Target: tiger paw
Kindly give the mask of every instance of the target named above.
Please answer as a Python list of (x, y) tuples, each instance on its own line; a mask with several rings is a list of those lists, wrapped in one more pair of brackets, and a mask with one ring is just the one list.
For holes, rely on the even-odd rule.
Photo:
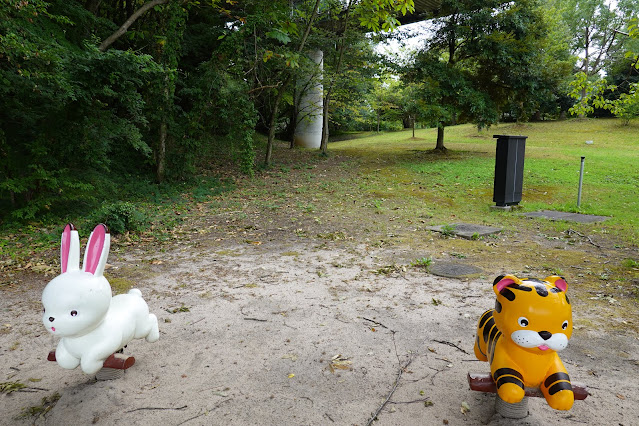
[(563, 390), (558, 392), (553, 395), (546, 396), (546, 399), (550, 407), (556, 410), (570, 410), (573, 405), (574, 401), (574, 394), (572, 390)]
[(517, 403), (521, 401), (525, 395), (525, 392), (523, 388), (515, 384), (511, 383), (504, 383), (499, 387), (497, 392), (499, 396), (504, 402), (511, 403)]

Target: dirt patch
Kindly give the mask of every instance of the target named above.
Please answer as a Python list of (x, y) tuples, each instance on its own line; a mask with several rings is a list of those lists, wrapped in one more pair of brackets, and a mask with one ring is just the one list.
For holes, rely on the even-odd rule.
[[(559, 268), (567, 278), (574, 309), (575, 332), (562, 357), (573, 380), (586, 383), (593, 394), (567, 412), (552, 411), (542, 399), (531, 400), (529, 424), (635, 424), (638, 401), (636, 379), (639, 369), (638, 322), (632, 276), (626, 285), (605, 278), (629, 272), (617, 268), (623, 258), (637, 258), (636, 248), (617, 247), (602, 234), (587, 237), (555, 231), (527, 219), (529, 226), (477, 241), (442, 237), (425, 229), (429, 221), (372, 203), (354, 186), (329, 184), (358, 178), (352, 159), (335, 156), (321, 161), (311, 154), (291, 154), (286, 172), (271, 170), (260, 180), (239, 183), (240, 192), (202, 205), (169, 242), (123, 245), (116, 239), (108, 273), (121, 280), (134, 281), (160, 321), (161, 339), (154, 344), (134, 340), (124, 351), (137, 359), (121, 380), (97, 382), (77, 370), (65, 370), (45, 358), (55, 343), (40, 324), (40, 293), (51, 276), (15, 271), (0, 289), (0, 382), (24, 383), (28, 388), (0, 396), (0, 424), (138, 424), (237, 425), (254, 424), (365, 425), (388, 398), (388, 402), (377, 416), (377, 425), (448, 424), (509, 424), (492, 417), (494, 396), (468, 391), (467, 371), (488, 371), (488, 365), (474, 360), (473, 346), (476, 321), (482, 312), (493, 305), (492, 278), (504, 272), (542, 277)], [(484, 270), (486, 275), (465, 280), (436, 277), (410, 263), (425, 257), (467, 262)], [(342, 200), (340, 206), (327, 203), (330, 197)]]

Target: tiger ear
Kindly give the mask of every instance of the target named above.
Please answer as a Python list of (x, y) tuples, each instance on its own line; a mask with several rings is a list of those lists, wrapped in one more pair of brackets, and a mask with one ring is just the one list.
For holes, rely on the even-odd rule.
[(504, 288), (513, 283), (520, 284), (523, 282), (520, 279), (513, 275), (503, 275), (496, 278), (493, 283), (493, 288), (494, 292), (498, 295)]
[(545, 281), (549, 282), (559, 289), (563, 292), (567, 292), (567, 284), (564, 278), (559, 276), (550, 276), (546, 278), (545, 277)]

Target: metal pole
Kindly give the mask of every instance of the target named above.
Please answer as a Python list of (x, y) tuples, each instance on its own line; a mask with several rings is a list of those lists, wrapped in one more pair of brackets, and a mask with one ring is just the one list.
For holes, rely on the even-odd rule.
[(582, 189), (583, 178), (584, 166), (585, 156), (582, 156), (581, 159), (580, 171), (579, 182), (578, 194), (577, 207), (579, 208), (581, 203), (581, 199)]

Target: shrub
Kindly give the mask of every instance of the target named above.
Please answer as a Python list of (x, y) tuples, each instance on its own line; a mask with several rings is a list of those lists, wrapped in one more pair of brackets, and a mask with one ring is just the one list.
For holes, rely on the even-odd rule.
[(148, 222), (147, 218), (143, 213), (139, 211), (133, 203), (129, 202), (115, 202), (117, 203), (104, 204), (92, 217), (94, 223), (104, 223), (109, 229), (111, 233), (115, 235), (124, 233), (128, 231), (134, 232), (143, 230), (146, 226)]

